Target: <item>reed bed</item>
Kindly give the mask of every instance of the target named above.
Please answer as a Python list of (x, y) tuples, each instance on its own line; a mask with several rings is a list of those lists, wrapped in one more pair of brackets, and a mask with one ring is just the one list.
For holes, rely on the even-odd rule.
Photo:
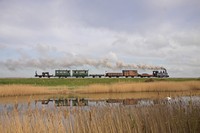
[(154, 82), (124, 82), (109, 84), (94, 84), (87, 86), (77, 87), (72, 89), (66, 86), (52, 86), (54, 87), (28, 85), (0, 85), (0, 97), (13, 96), (23, 96), (49, 94), (59, 94), (80, 93), (89, 93), (87, 94), (94, 93), (118, 93), (139, 92), (166, 92), (193, 91), (199, 91), (200, 89), (200, 82), (198, 81), (184, 81), (180, 82), (168, 81), (158, 81)]
[(191, 102), (190, 104), (184, 105), (180, 103), (172, 104), (163, 104), (148, 106), (114, 106), (110, 105), (89, 107), (59, 108), (56, 107), (52, 109), (43, 108), (41, 109), (37, 108), (33, 109), (21, 110), (15, 105), (15, 109), (8, 111), (7, 107), (4, 107), (4, 111), (0, 112), (0, 132), (19, 133), (52, 133), (56, 132), (61, 133), (122, 133), (141, 133), (146, 132), (161, 133), (177, 133), (181, 132), (194, 133), (198, 133), (200, 130), (200, 104), (194, 104)]
[(182, 82), (164, 81), (165, 82), (159, 81), (161, 82), (149, 82), (131, 83), (117, 83), (109, 85), (105, 84), (99, 84), (91, 85), (74, 90), (74, 92), (79, 93), (116, 93), (133, 92), (162, 92), (185, 91), (189, 91), (200, 90), (200, 82), (198, 81), (186, 81)]
[(38, 86), (28, 85), (1, 85), (0, 88), (0, 95), (1, 97), (10, 96), (21, 96), (32, 95), (36, 95), (51, 94), (56, 92), (56, 91), (48, 89), (47, 87)]

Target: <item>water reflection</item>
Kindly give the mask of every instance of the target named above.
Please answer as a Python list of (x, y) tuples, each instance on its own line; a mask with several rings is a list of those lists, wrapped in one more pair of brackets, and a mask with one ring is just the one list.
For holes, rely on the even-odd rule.
[(152, 99), (144, 98), (136, 99), (132, 98), (122, 99), (101, 99), (83, 98), (52, 98), (39, 100), (35, 100), (30, 102), (17, 103), (1, 104), (0, 105), (0, 112), (5, 111), (3, 110), (10, 111), (11, 111), (15, 109), (19, 110), (24, 111), (28, 109), (40, 109), (38, 110), (46, 109), (48, 110), (55, 109), (56, 106), (58, 108), (63, 107), (69, 108), (74, 107), (85, 107), (87, 108), (83, 108), (83, 109), (87, 109), (88, 108), (86, 107), (98, 106), (124, 106), (129, 106), (133, 107), (144, 106), (150, 106), (160, 104), (158, 105), (167, 104), (174, 104), (183, 106), (187, 106), (191, 104), (199, 106), (200, 96), (183, 96), (179, 97), (172, 97), (170, 100), (166, 98), (158, 99)]
[(107, 93), (89, 94), (75, 94), (57, 95), (43, 95), (27, 96), (9, 97), (0, 97), (0, 104), (7, 104), (20, 103), (33, 102), (37, 100), (52, 99), (56, 99), (75, 98), (80, 98), (78, 99), (85, 98), (97, 100), (106, 99), (163, 99), (169, 96), (172, 97), (192, 96), (200, 96), (200, 91), (184, 91), (182, 92), (142, 92), (124, 93)]
[(43, 105), (53, 104), (58, 107), (61, 106), (95, 106), (107, 104), (113, 105), (112, 104), (130, 105), (134, 105), (146, 102), (147, 103), (149, 103), (150, 99), (145, 99), (147, 100), (141, 99), (97, 99), (99, 100), (84, 98), (67, 98), (65, 99), (52, 99), (40, 100), (36, 100), (36, 102), (40, 102)]
[(91, 106), (108, 105), (131, 105), (142, 106), (146, 106), (158, 104), (173, 104), (178, 103), (187, 104), (191, 102), (193, 102), (193, 104), (198, 101), (200, 101), (200, 96), (183, 96), (181, 97), (177, 97), (169, 99), (167, 97), (162, 99), (149, 99), (145, 98), (141, 99), (133, 99), (135, 98), (129, 99), (97, 99), (99, 100), (88, 98), (73, 98), (55, 99), (37, 100), (35, 101), (40, 103), (43, 105), (53, 105), (58, 107), (63, 106), (71, 106), (69, 107), (76, 106)]
[[(58, 108), (65, 107), (69, 108), (74, 107), (80, 107), (97, 106), (101, 106), (108, 105), (113, 106), (117, 105), (128, 106), (149, 106), (159, 104), (169, 104), (178, 103), (178, 102), (184, 105), (186, 105), (190, 103), (194, 104), (200, 101), (200, 91), (195, 92), (195, 91), (192, 92), (150, 92), (130, 93), (98, 94), (80, 94), (60, 95), (56, 95), (52, 96), (52, 95), (39, 96), (15, 97), (10, 97), (0, 98), (0, 112), (4, 110), (4, 109), (9, 110), (7, 111), (12, 110), (16, 108), (20, 110), (33, 109), (37, 108), (38, 109), (52, 109), (56, 107)], [(170, 96), (170, 97), (172, 99), (166, 98)]]
[(36, 102), (41, 102), (42, 105), (49, 105), (47, 104), (52, 103), (56, 106), (88, 106), (88, 102), (89, 100), (82, 98), (81, 99), (77, 98), (67, 98), (65, 99), (48, 99), (44, 100), (46, 99), (40, 100), (36, 100)]

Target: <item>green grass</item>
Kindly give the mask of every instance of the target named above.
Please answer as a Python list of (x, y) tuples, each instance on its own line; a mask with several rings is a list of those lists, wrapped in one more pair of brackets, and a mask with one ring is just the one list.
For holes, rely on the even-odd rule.
[(44, 78), (40, 79), (36, 78), (10, 78), (6, 79), (6, 78), (4, 79), (0, 79), (0, 85), (17, 84), (27, 84), (31, 85), (48, 86), (67, 86), (71, 87), (76, 86), (86, 86), (92, 84), (109, 84), (119, 82), (137, 82), (144, 81), (141, 79), (115, 79), (117, 78), (109, 79), (105, 78), (99, 79), (95, 78), (95, 79), (88, 78), (82, 79), (83, 78), (74, 79), (70, 78), (72, 79), (67, 78), (67, 79), (62, 78), (64, 79), (51, 78), (49, 79)]
[[(10, 85), (17, 84), (28, 85), (45, 86), (65, 86), (72, 87), (85, 86), (93, 84), (109, 84), (123, 82), (129, 82), (127, 83), (134, 82), (144, 82), (149, 80), (149, 78), (94, 78), (96, 79), (90, 78), (83, 78), (85, 79), (80, 78), (76, 79), (77, 78), (69, 78), (63, 79), (65, 78), (60, 79), (56, 78), (49, 78), (51, 79), (45, 78), (40, 78), (42, 79), (36, 78), (0, 78), (0, 85)], [(152, 78), (154, 79), (150, 81), (152, 82), (153, 81), (187, 81), (198, 80), (199, 82), (199, 79), (195, 78), (166, 78), (168, 79)]]

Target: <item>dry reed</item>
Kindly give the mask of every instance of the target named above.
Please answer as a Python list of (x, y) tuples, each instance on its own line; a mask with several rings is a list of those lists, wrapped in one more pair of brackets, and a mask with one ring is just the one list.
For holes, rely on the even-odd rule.
[(31, 95), (35, 95), (50, 94), (55, 93), (55, 91), (51, 90), (50, 90), (46, 87), (39, 86), (25, 85), (1, 85), (0, 88), (0, 95), (1, 97), (10, 96), (22, 96)]
[(196, 91), (200, 90), (200, 82), (198, 81), (191, 81), (179, 82), (168, 81), (161, 82), (163, 81), (159, 82), (150, 82), (130, 83), (123, 83), (125, 82), (110, 84), (95, 84), (87, 86), (75, 88), (73, 89), (72, 90), (65, 86), (49, 87), (40, 86), (26, 85), (0, 85), (0, 97), (11, 96), (21, 96), (32, 95), (51, 94), (59, 94), (78, 93), (117, 93), (136, 92), (158, 92), (187, 91)]
[(167, 133), (172, 132), (176, 133), (181, 132), (192, 132), (194, 133), (200, 131), (200, 117), (199, 113), (200, 111), (200, 107), (199, 102), (197, 105), (191, 103), (187, 105), (183, 105), (179, 103), (174, 104), (158, 105), (144, 107), (116, 106), (96, 106), (84, 108), (79, 107), (73, 108), (54, 108), (50, 110), (45, 108), (41, 109), (36, 108), (32, 110), (28, 108), (26, 111), (22, 111), (16, 108), (10, 112), (5, 108), (3, 112), (0, 112), (0, 132), (21, 133), (52, 133), (56, 132), (63, 133), (103, 133), (134, 133), (150, 132), (157, 133)]
[(132, 83), (117, 83), (109, 85), (105, 85), (99, 84), (92, 85), (74, 90), (74, 92), (79, 93), (114, 93), (135, 92), (161, 92), (180, 91), (189, 91), (200, 90), (200, 82), (198, 81), (194, 81), (176, 82), (171, 81), (167, 82), (166, 81), (164, 82), (150, 82)]

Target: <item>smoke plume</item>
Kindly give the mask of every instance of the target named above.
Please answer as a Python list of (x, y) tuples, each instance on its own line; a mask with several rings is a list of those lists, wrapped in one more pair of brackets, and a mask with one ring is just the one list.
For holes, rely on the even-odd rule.
[(6, 67), (7, 69), (12, 70), (24, 69), (29, 68), (45, 70), (46, 69), (67, 69), (79, 67), (80, 68), (84, 66), (85, 67), (93, 67), (99, 69), (109, 69), (113, 70), (130, 69), (142, 69), (153, 70), (164, 69), (163, 67), (159, 66), (155, 66), (143, 64), (126, 63), (118, 59), (117, 55), (115, 53), (111, 52), (106, 56), (102, 57), (98, 59), (94, 58), (89, 58), (85, 56), (81, 55), (74, 55), (69, 53), (58, 51), (54, 48), (44, 45), (38, 45), (31, 50), (35, 55), (34, 56), (27, 52), (23, 51), (19, 53), (19, 58), (8, 59), (3, 61), (0, 61), (0, 66)]
[(16, 60), (9, 59), (5, 61), (0, 63), (2, 65), (6, 67), (7, 69), (12, 70), (28, 68), (36, 68), (44, 70), (47, 69), (54, 69), (63, 68), (63, 69), (75, 67), (88, 66), (94, 67), (99, 69), (103, 68), (116, 70), (121, 69), (142, 69), (153, 70), (164, 69), (163, 67), (159, 66), (155, 66), (143, 64), (138, 65), (136, 64), (131, 64), (125, 63), (122, 61), (114, 61), (110, 59), (106, 58), (98, 59), (81, 58), (77, 58), (77, 57), (75, 58), (43, 58), (33, 59), (35, 58), (29, 59), (25, 59), (21, 58)]

